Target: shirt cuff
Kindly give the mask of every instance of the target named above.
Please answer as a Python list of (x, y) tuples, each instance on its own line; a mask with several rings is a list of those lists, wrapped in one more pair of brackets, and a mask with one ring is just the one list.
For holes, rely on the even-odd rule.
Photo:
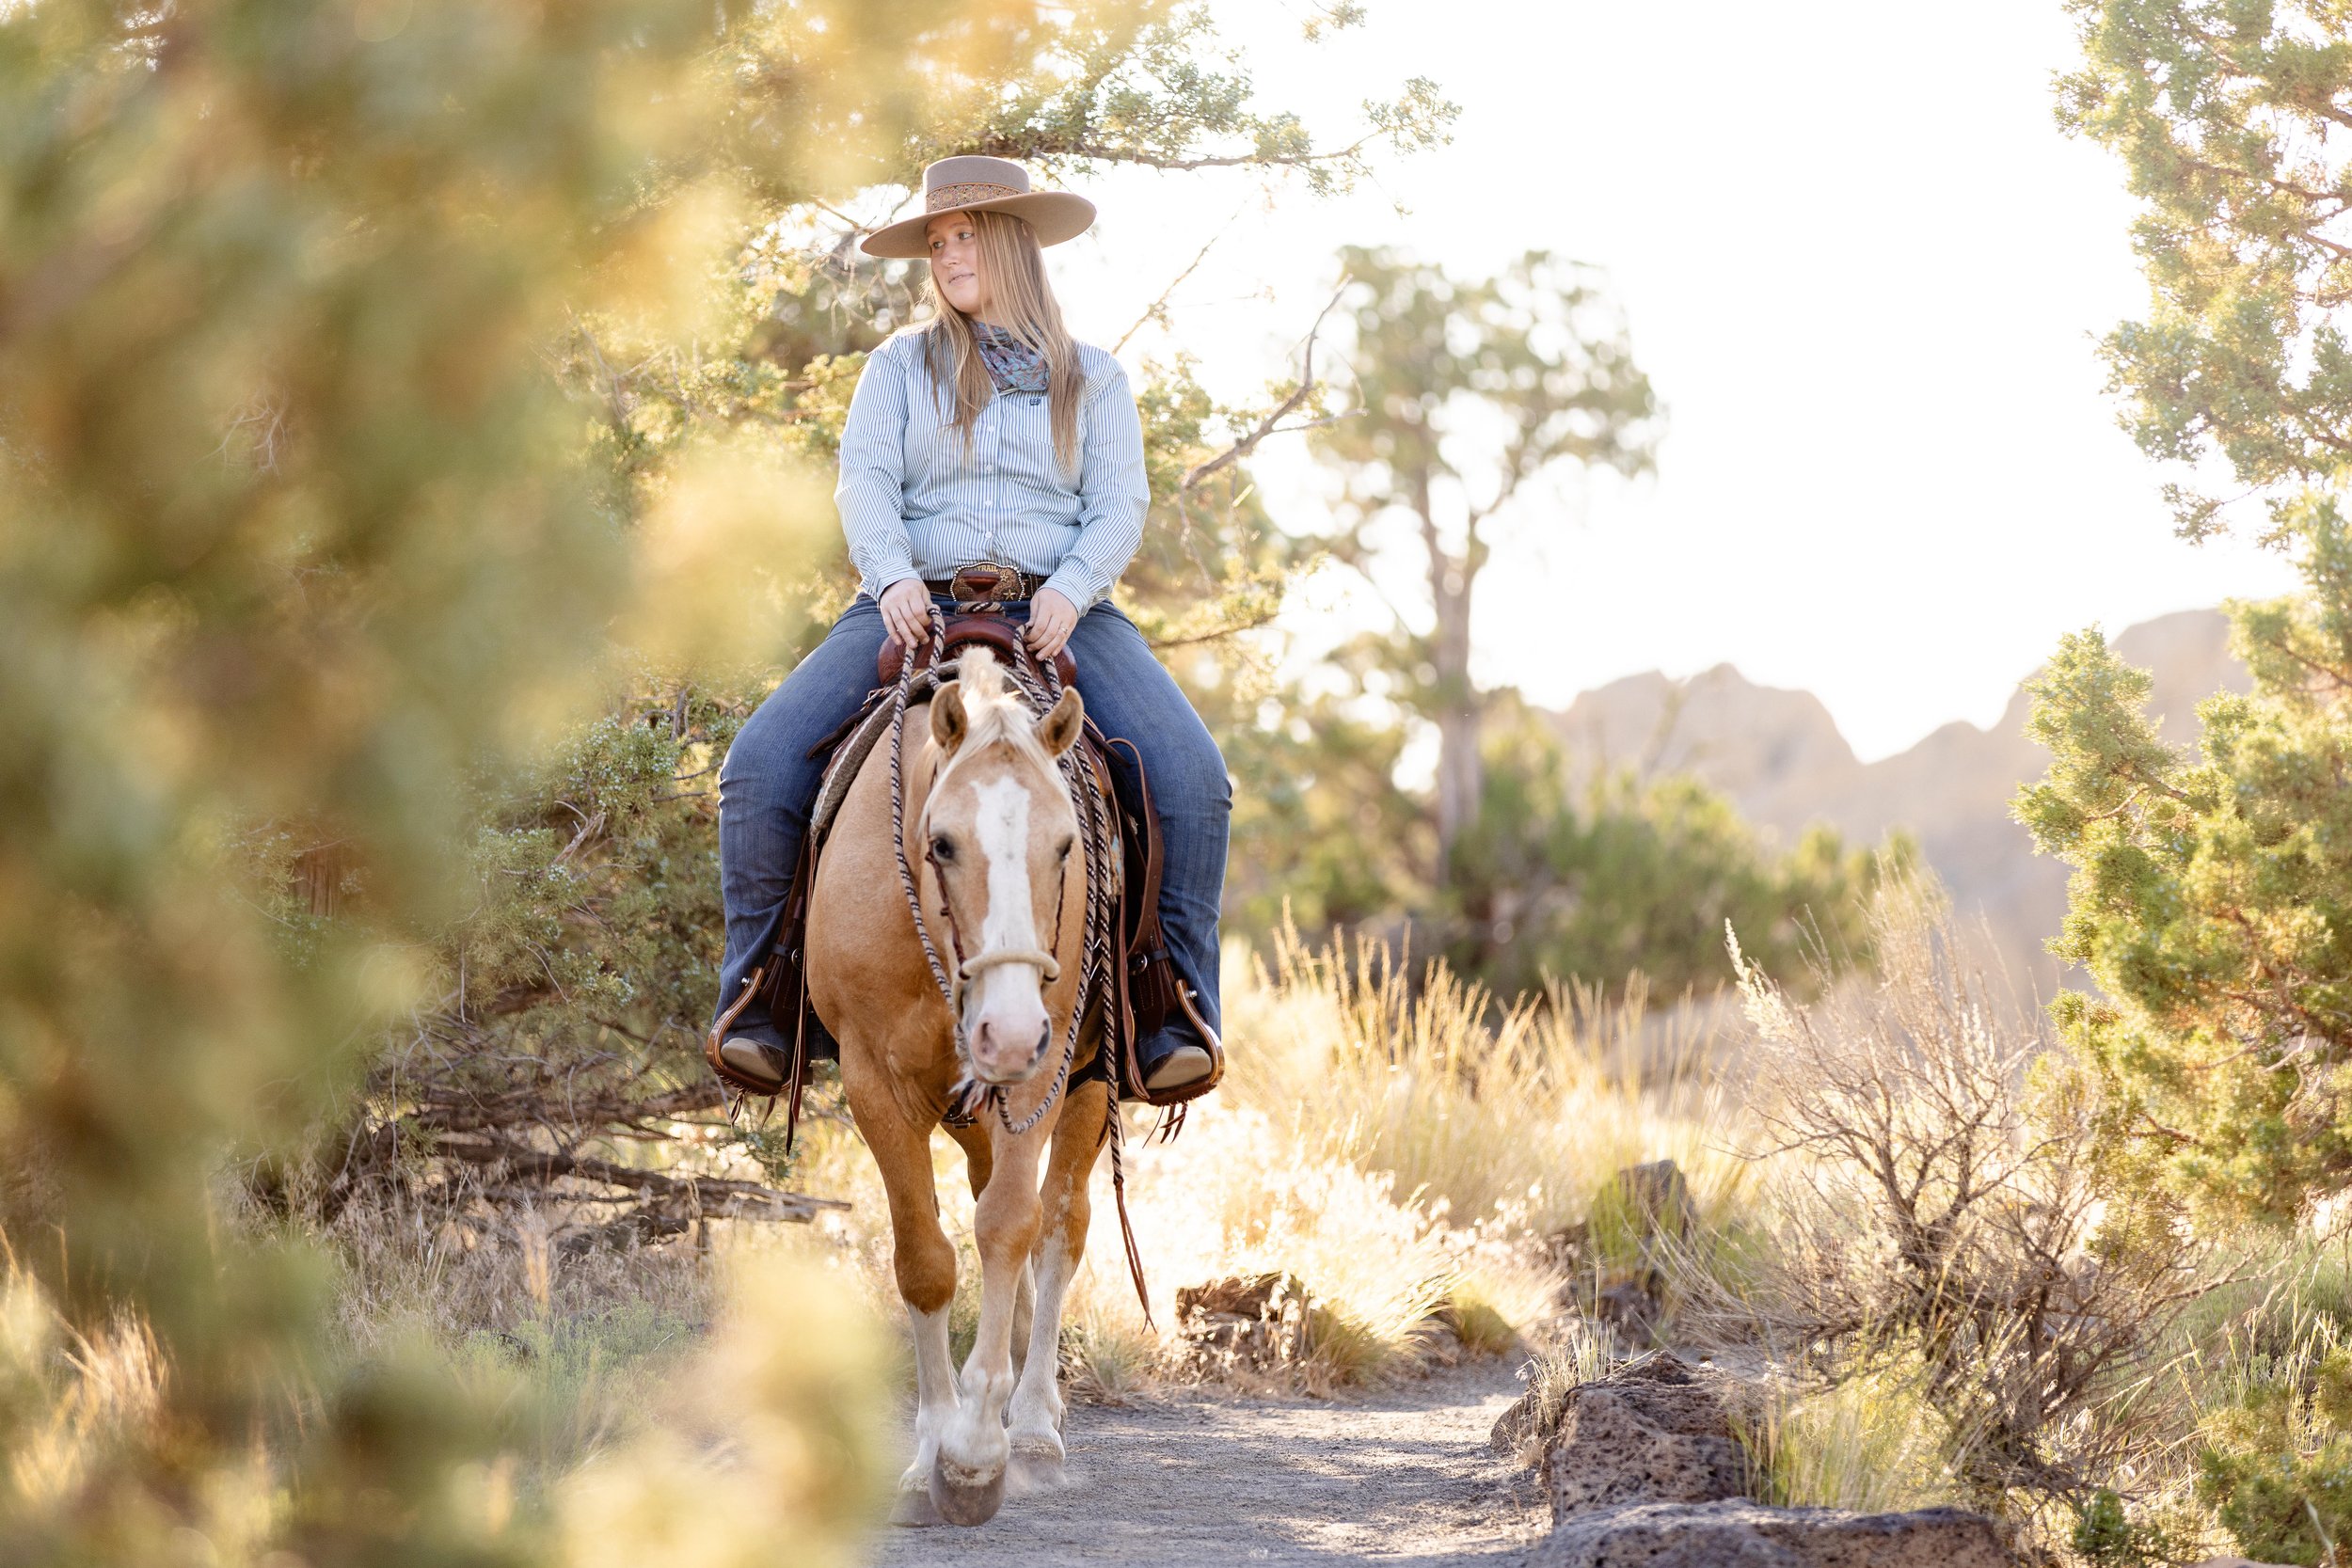
[(1097, 587), (1090, 575), (1072, 562), (1066, 560), (1041, 586), (1041, 590), (1051, 589), (1067, 598), (1079, 612), (1085, 613), (1104, 595), (1104, 590)]

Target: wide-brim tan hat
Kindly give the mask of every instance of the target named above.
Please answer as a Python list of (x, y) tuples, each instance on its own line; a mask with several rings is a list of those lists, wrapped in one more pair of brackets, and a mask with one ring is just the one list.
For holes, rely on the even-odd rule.
[(935, 161), (924, 170), (925, 212), (877, 230), (863, 241), (861, 248), (868, 254), (892, 259), (927, 259), (930, 253), (925, 226), (939, 214), (959, 211), (993, 211), (1009, 213), (1029, 222), (1041, 246), (1058, 244), (1082, 234), (1093, 222), (1097, 210), (1089, 200), (1072, 192), (1031, 189), (1028, 172), (1017, 162), (990, 156), (962, 154)]

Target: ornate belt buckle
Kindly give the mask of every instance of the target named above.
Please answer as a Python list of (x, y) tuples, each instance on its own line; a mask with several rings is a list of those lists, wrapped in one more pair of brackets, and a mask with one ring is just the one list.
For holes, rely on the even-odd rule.
[(1017, 569), (993, 562), (969, 563), (959, 568), (950, 579), (950, 593), (959, 604), (1009, 602), (1020, 598), (1022, 575)]

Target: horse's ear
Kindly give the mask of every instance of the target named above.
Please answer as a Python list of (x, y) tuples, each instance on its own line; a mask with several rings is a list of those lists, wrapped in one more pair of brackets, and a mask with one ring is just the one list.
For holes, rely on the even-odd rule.
[(943, 752), (953, 752), (967, 734), (967, 720), (959, 683), (950, 680), (938, 687), (930, 702), (931, 731), (934, 741)]
[(1083, 731), (1084, 716), (1082, 700), (1075, 688), (1065, 688), (1056, 705), (1035, 726), (1036, 736), (1051, 757), (1058, 757), (1074, 744)]

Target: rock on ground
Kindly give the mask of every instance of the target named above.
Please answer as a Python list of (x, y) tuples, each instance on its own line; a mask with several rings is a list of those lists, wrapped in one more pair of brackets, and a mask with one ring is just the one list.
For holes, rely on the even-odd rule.
[(1663, 1352), (1634, 1362), (1607, 1378), (1570, 1389), (1556, 1431), (1547, 1447), (1543, 1467), (1556, 1522), (1584, 1512), (1634, 1502), (1703, 1502), (1743, 1496), (1748, 1480), (1747, 1455), (1729, 1427), (1722, 1379), (1696, 1370)]
[(1186, 1347), (1186, 1363), (1194, 1371), (1210, 1372), (1231, 1369), (1268, 1373), (1304, 1360), (1310, 1349), (1311, 1301), (1304, 1283), (1288, 1273), (1268, 1273), (1248, 1276), (1235, 1276), (1179, 1289), (1176, 1293), (1178, 1336)]
[(2018, 1559), (1994, 1521), (1962, 1510), (1942, 1508), (1899, 1513), (1861, 1514), (1828, 1509), (1781, 1509), (1743, 1499), (1724, 1499), (1700, 1504), (1655, 1503), (1623, 1507), (1581, 1516), (1562, 1524), (1528, 1559), (1528, 1568), (2013, 1568)]
[(1867, 1515), (1828, 1509), (1770, 1507), (1744, 1497), (1750, 1478), (1746, 1452), (1732, 1430), (1732, 1415), (1757, 1398), (1749, 1386), (1661, 1352), (1625, 1365), (1603, 1378), (1553, 1394), (1557, 1422), (1536, 1390), (1503, 1414), (1489, 1438), (1490, 1447), (1508, 1452), (1537, 1449), (1556, 1528), (1528, 1560), (1532, 1568), (2014, 1568), (2018, 1558), (2007, 1528), (1990, 1518), (1950, 1508)]

